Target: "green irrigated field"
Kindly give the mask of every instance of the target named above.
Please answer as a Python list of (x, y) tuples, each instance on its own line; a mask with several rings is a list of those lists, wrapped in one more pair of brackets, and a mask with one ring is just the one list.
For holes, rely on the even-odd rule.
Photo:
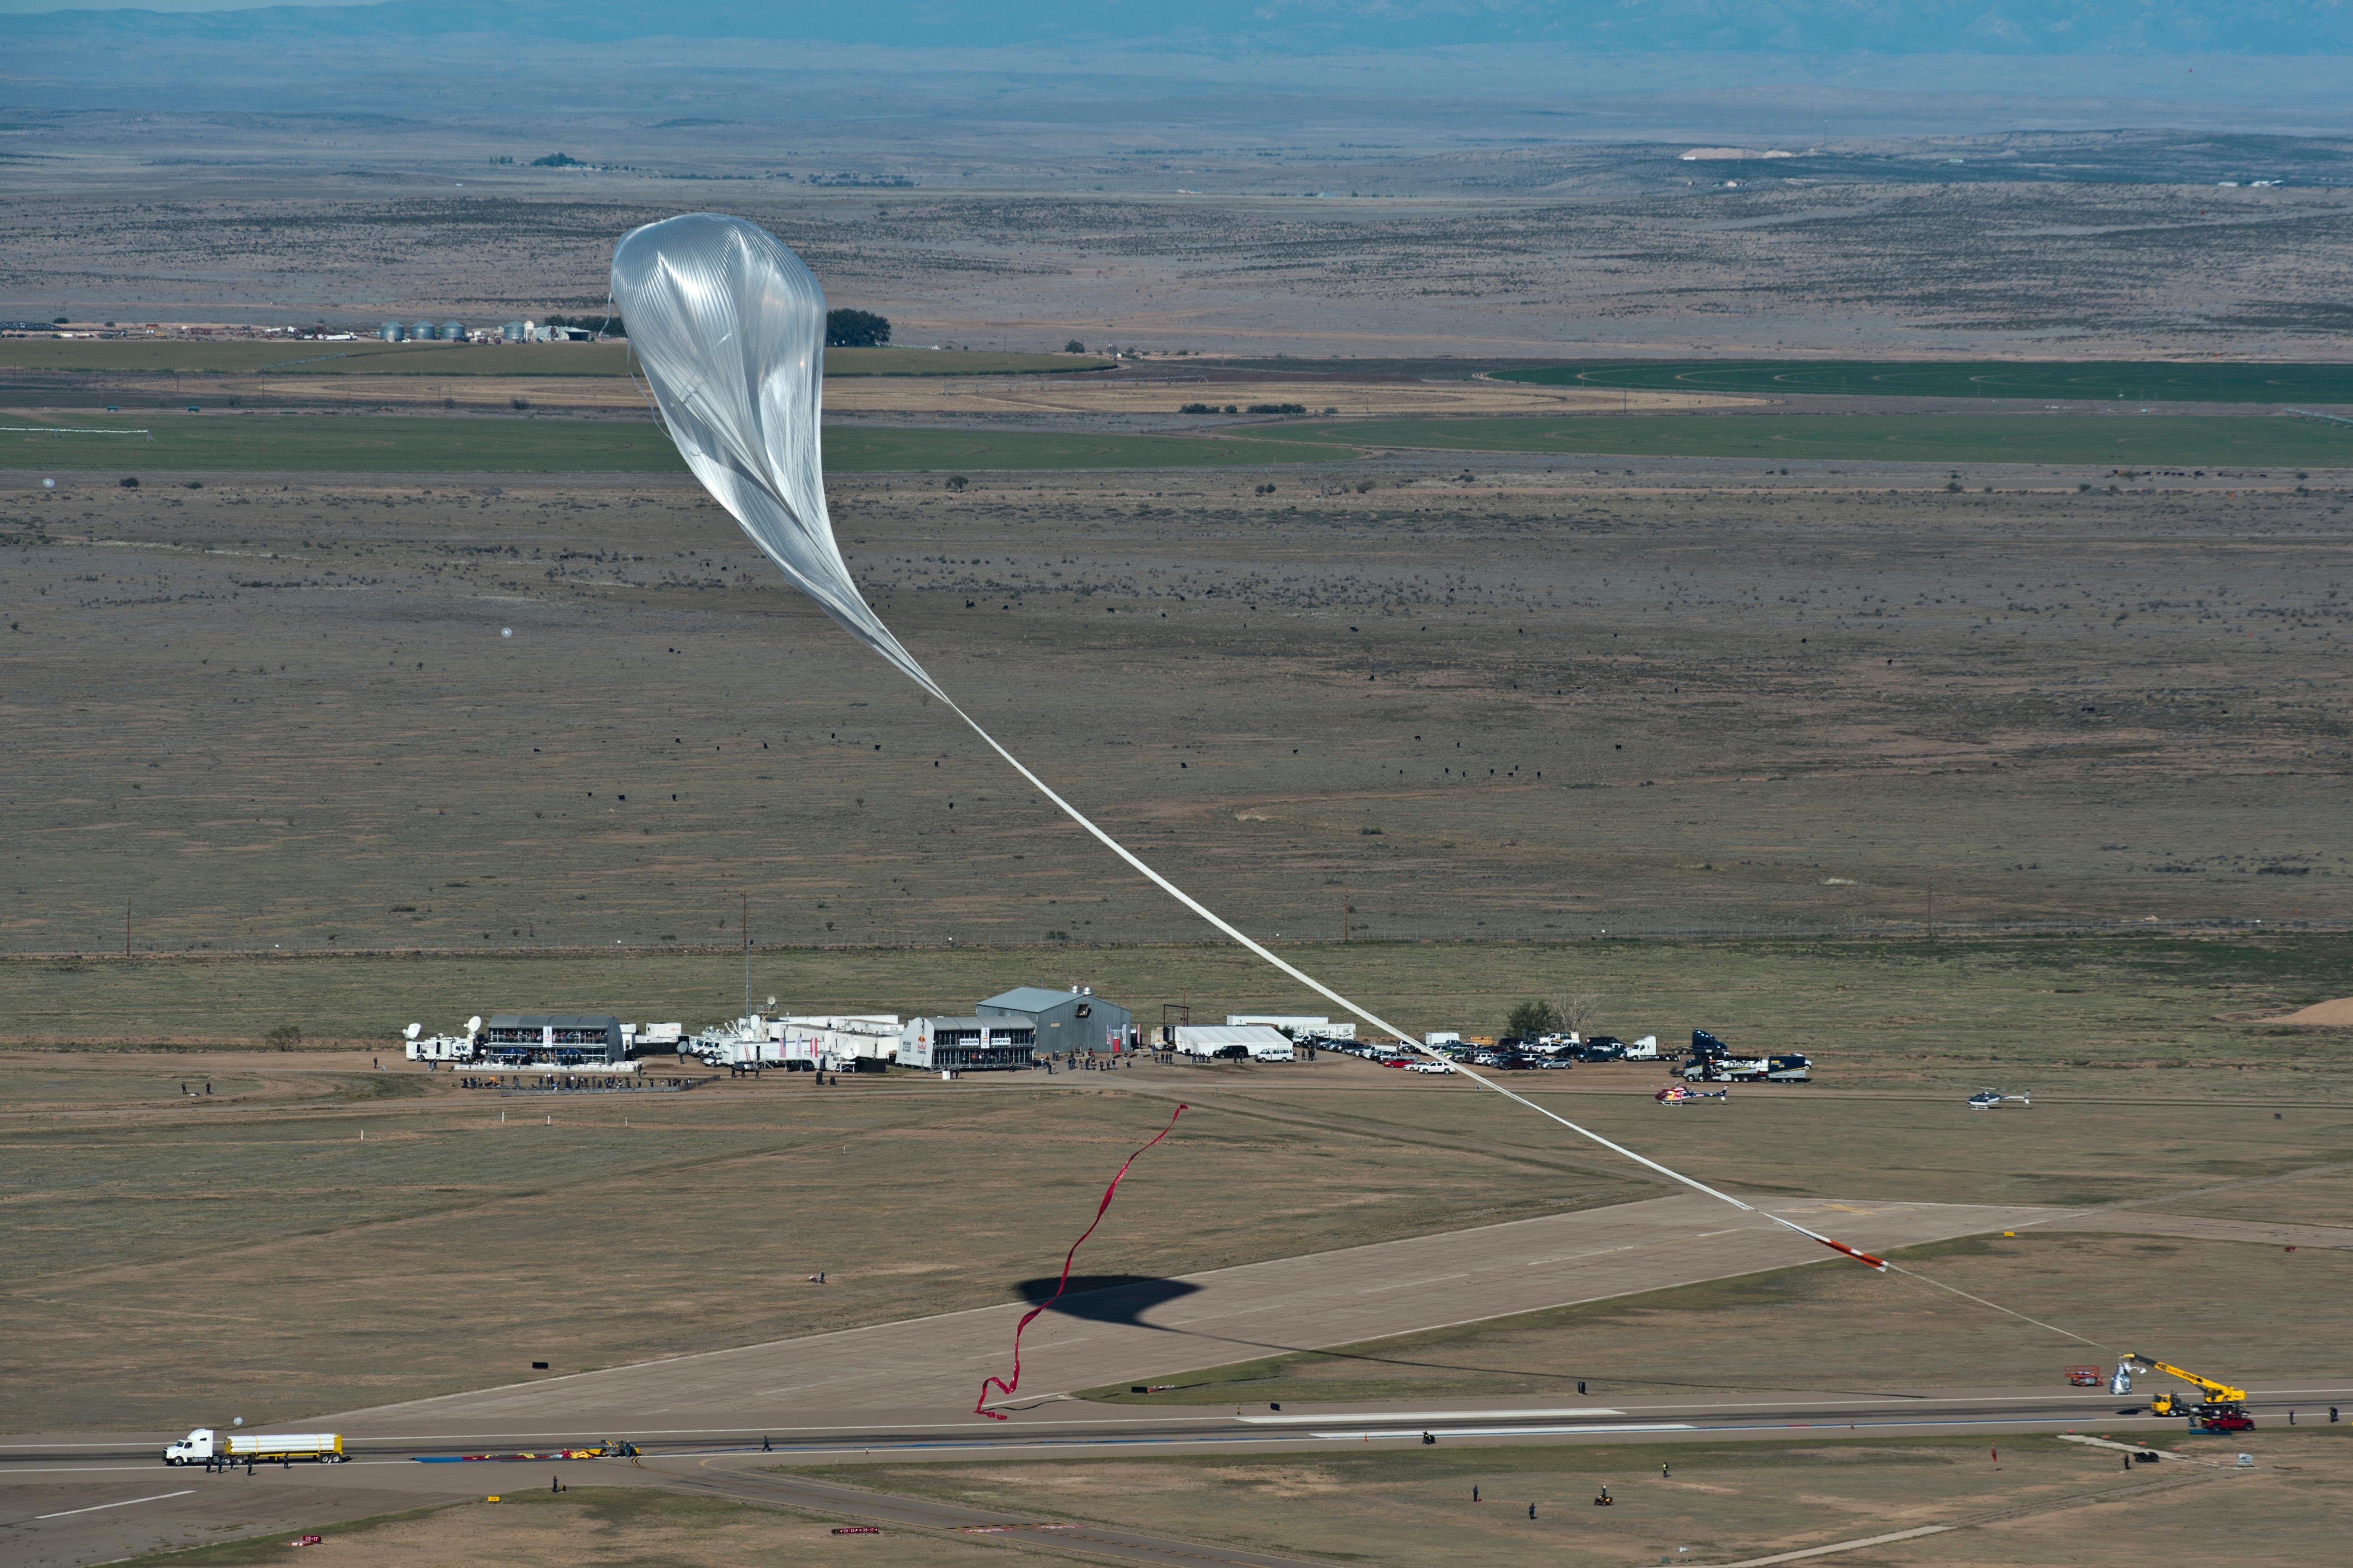
[[(0, 432), (0, 468), (58, 469), (132, 475), (144, 471), (309, 471), (343, 473), (682, 472), (684, 468), (665, 431), (649, 419), (241, 415), (136, 411), (110, 416), (9, 415), (1, 423), (45, 429)], [(1271, 464), (1346, 460), (1354, 451), (1291, 443), (1178, 437), (893, 429), (832, 427), (826, 436), (826, 466), (836, 472), (923, 470), (1042, 470), (1145, 468), (1235, 468)], [(47, 427), (111, 428), (123, 434), (47, 433)]]
[(1772, 462), (1802, 458), (1920, 463), (2105, 464), (2139, 468), (2236, 465), (2353, 467), (2353, 426), (2285, 416), (1735, 416), (1378, 419), (1281, 426), (1274, 432), (1286, 441), (1443, 450), (1606, 456), (1740, 458)]
[(2150, 402), (2353, 404), (2353, 364), (2200, 362), (2017, 362), (1732, 361), (1546, 366), (1498, 371), (1494, 379), (1536, 384), (1724, 393)]
[(1050, 470), (1171, 468), (1228, 468), (1346, 460), (1357, 455), (1352, 450), (1323, 450), (1285, 441), (1053, 432), (978, 432), (857, 426), (830, 428), (826, 436), (826, 462), (828, 469), (862, 472), (923, 470)]
[[(86, 470), (134, 476), (143, 471), (313, 471), (348, 473), (683, 472), (685, 468), (665, 430), (652, 420), (592, 420), (560, 418), (246, 415), (134, 410), (122, 416), (9, 415), (3, 423), (20, 427), (0, 435), (0, 467)], [(25, 431), (26, 426), (123, 430), (130, 434), (47, 434)]]
[[(305, 374), (535, 376), (619, 376), (628, 374), (631, 363), (626, 342), (496, 345), (388, 342), (371, 339), (351, 342), (27, 338), (0, 340), (0, 370), (129, 374), (241, 374), (298, 367)], [(828, 376), (1031, 374), (1104, 370), (1113, 362), (1085, 355), (882, 348), (829, 350), (825, 363)]]

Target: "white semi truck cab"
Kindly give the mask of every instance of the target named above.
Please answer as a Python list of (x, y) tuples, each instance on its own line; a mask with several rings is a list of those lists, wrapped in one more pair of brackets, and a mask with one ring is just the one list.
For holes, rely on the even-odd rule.
[(265, 1435), (243, 1433), (221, 1434), (211, 1428), (196, 1428), (183, 1439), (167, 1446), (163, 1454), (164, 1463), (174, 1466), (206, 1463), (212, 1460), (280, 1463), (294, 1460), (332, 1464), (346, 1461), (339, 1434)]

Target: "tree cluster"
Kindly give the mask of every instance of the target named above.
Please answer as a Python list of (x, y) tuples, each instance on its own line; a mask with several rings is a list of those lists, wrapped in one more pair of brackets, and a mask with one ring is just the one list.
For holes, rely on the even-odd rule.
[(832, 348), (885, 347), (891, 340), (892, 327), (887, 319), (876, 313), (856, 309), (829, 309), (827, 317), (826, 346)]

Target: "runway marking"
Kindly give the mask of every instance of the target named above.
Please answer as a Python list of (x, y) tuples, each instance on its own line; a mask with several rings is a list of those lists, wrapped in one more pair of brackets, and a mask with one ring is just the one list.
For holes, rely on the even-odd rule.
[(36, 1521), (48, 1520), (117, 1508), (194, 1494), (195, 1488), (165, 1494), (155, 1494), (152, 1496), (36, 1516)]
[(1471, 1277), (1470, 1271), (1461, 1271), (1447, 1275), (1367, 1288), (1358, 1293), (1363, 1294), (1377, 1293)]
[(1831, 1554), (1950, 1531), (1957, 1527), (1950, 1525), (1933, 1525), (1764, 1557), (1744, 1560), (1726, 1568), (1757, 1568), (1824, 1555)]
[[(1369, 1419), (1389, 1421), (1510, 1420), (1514, 1419), (1546, 1420), (1587, 1416), (1623, 1416), (1624, 1410), (1603, 1407), (1563, 1408), (1381, 1412), (1370, 1413)], [(1328, 1426), (1349, 1419), (1346, 1415), (1247, 1415), (1240, 1418), (1244, 1424), (1255, 1426)]]
[[(1445, 1436), (1506, 1436), (1639, 1433), (1698, 1430), (1694, 1423), (1662, 1423), (1566, 1426), (1507, 1426), (1446, 1429)], [(1426, 1434), (1422, 1427), (1408, 1429), (1354, 1429), (1344, 1431), (1315, 1431), (1308, 1436), (1325, 1440), (1418, 1439)]]

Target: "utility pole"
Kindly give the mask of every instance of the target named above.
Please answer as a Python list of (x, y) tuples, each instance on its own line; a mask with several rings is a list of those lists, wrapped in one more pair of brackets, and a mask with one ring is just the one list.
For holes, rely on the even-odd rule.
[(124, 922), (124, 952), (127, 957), (132, 952), (132, 898), (126, 894)]
[(751, 959), (748, 931), (748, 892), (739, 893), (742, 902), (742, 933), (744, 966), (744, 1016), (749, 1016), (752, 1010)]
[(1934, 922), (1933, 884), (1926, 887), (1926, 940), (1933, 942), (1935, 934)]
[(1344, 886), (1341, 897), (1342, 910), (1341, 940), (1344, 943), (1349, 940), (1349, 928), (1351, 910)]

